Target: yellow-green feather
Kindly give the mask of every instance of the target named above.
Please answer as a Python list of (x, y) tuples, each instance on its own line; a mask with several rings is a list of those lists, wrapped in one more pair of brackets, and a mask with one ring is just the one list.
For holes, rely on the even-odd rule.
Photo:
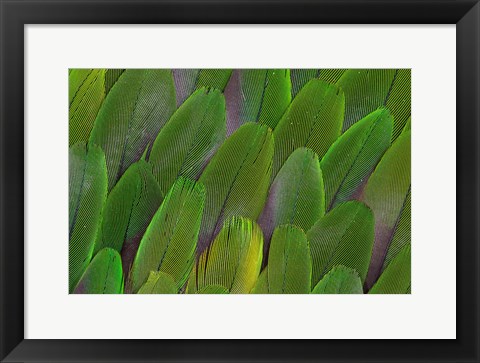
[(201, 254), (195, 269), (191, 274), (187, 288), (188, 293), (192, 293), (210, 285), (218, 285), (224, 287), (233, 294), (248, 294), (255, 284), (261, 269), (263, 245), (262, 231), (256, 223), (248, 219), (239, 217), (235, 217), (226, 222), (218, 235), (208, 249)]
[(142, 239), (131, 269), (127, 285), (127, 291), (136, 293), (147, 279), (150, 271), (160, 271), (172, 275), (179, 289), (184, 285), (192, 268), (195, 258), (196, 247), (205, 198), (205, 190), (203, 185), (181, 176), (174, 184), (151, 221)]
[(224, 221), (229, 219), (233, 216), (242, 216), (256, 220), (261, 212), (266, 199), (269, 186), (273, 152), (273, 139), (271, 131), (265, 126), (252, 123), (247, 123), (241, 127), (225, 141), (209, 163), (200, 177), (199, 181), (205, 185), (207, 195), (205, 205), (206, 212), (203, 216), (199, 240), (199, 253), (204, 251), (222, 227)]
[(72, 69), (69, 73), (69, 146), (73, 145), (79, 142), (84, 142), (88, 141), (91, 132), (97, 115), (106, 95), (105, 88), (105, 69)]
[(174, 294), (178, 293), (178, 288), (172, 276), (168, 274), (158, 271), (151, 271), (146, 282), (140, 288), (137, 293), (140, 294)]

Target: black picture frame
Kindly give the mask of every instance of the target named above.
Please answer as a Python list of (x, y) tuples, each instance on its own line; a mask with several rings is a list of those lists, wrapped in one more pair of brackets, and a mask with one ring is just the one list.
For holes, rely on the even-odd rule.
[[(140, 1), (98, 0), (50, 0), (46, 1), (24, 0), (0, 0), (1, 30), (1, 89), (0, 224), (1, 279), (0, 302), (0, 360), (7, 362), (93, 362), (182, 361), (281, 362), (285, 361), (366, 362), (479, 362), (479, 208), (480, 36), (480, 5), (477, 0), (404, 0), (329, 0), (325, 1), (291, 0), (268, 1), (264, 0), (225, 1), (205, 0), (144, 0)], [(28, 340), (24, 339), (24, 186), (25, 177), (24, 168), (24, 88), (24, 25), (29, 24), (154, 24), (159, 23), (189, 23), (198, 24), (217, 23), (276, 24), (456, 24), (457, 104), (456, 120), (457, 240), (456, 269), (457, 339), (453, 340)], [(450, 273), (447, 267), (445, 271), (434, 271), (435, 279)]]

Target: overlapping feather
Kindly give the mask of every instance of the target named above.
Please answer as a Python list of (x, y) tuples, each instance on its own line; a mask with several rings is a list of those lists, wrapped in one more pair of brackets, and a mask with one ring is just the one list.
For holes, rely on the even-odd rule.
[(410, 106), (411, 102), (410, 77), (411, 73), (409, 69), (349, 69), (338, 80), (337, 85), (342, 88), (345, 93), (346, 106), (345, 113), (345, 120), (343, 126), (343, 130), (345, 130), (364, 117), (378, 108), (384, 106), (389, 107), (394, 119), (394, 125), (392, 135), (392, 141), (398, 136), (410, 115)]
[(184, 176), (193, 179), (197, 179), (204, 168), (219, 147), (225, 140), (225, 100), (220, 91), (201, 88), (192, 94), (178, 109), (160, 132), (155, 140), (148, 160), (153, 165), (153, 172), (162, 192), (166, 194), (177, 177)]
[(330, 146), (340, 135), (344, 116), (345, 102), (343, 91), (336, 86), (327, 83), (321, 80), (315, 79), (308, 82), (294, 99), (274, 130), (275, 148), (272, 177), (275, 177), (278, 172), (291, 153), (299, 147), (307, 147), (313, 150), (317, 154), (320, 159), (324, 156)]
[(363, 294), (362, 283), (358, 274), (355, 270), (346, 267), (341, 265), (339, 265), (332, 268), (313, 289), (312, 294)]
[(271, 131), (266, 126), (252, 123), (247, 123), (241, 127), (225, 141), (204, 170), (199, 180), (206, 187), (206, 197), (205, 208), (208, 212), (203, 215), (198, 247), (200, 253), (204, 251), (220, 230), (224, 222), (234, 216), (241, 216), (256, 220), (263, 208), (267, 195), (270, 179), (273, 151), (273, 139)]
[(271, 237), (274, 229), (278, 226), (284, 224), (292, 224), (300, 227), (305, 231), (309, 230), (318, 219), (324, 215), (325, 211), (325, 199), (323, 179), (317, 155), (311, 150), (307, 148), (297, 148), (289, 157), (278, 173), (270, 187), (268, 197), (263, 210), (258, 220), (264, 234), (264, 256), (266, 261)]
[(177, 104), (179, 106), (197, 89), (204, 87), (209, 88), (214, 88), (222, 91), (224, 90), (231, 75), (232, 71), (231, 69), (173, 69), (173, 74), (175, 85)]
[(330, 209), (343, 202), (359, 196), (369, 176), (386, 150), (390, 146), (390, 142), (393, 124), (393, 119), (387, 109), (383, 108), (371, 113), (348, 129), (330, 148), (321, 161), (321, 167), (325, 184), (325, 197), (327, 209)]
[(73, 289), (92, 258), (95, 237), (100, 223), (101, 212), (107, 195), (107, 177), (105, 155), (99, 147), (92, 145), (88, 147), (85, 143), (79, 143), (70, 147), (69, 154), (69, 292)]
[(341, 265), (356, 270), (363, 282), (365, 279), (370, 261), (374, 240), (374, 218), (370, 209), (362, 203), (357, 201), (350, 201), (341, 204), (333, 209), (318, 221), (307, 233), (307, 238), (310, 244), (312, 263), (312, 286), (315, 286), (335, 265)]
[(145, 161), (141, 160), (132, 164), (123, 175), (108, 196), (103, 212), (103, 216), (101, 224), (95, 244), (95, 252), (106, 247), (112, 248), (121, 253), (123, 265), (123, 272), (127, 275), (136, 253), (141, 239), (150, 221), (162, 202), (163, 196), (158, 185), (151, 172), (151, 168)]
[(174, 184), (151, 221), (141, 241), (130, 272), (126, 288), (127, 292), (137, 292), (146, 281), (151, 271), (158, 271), (166, 273), (173, 277), (178, 289), (183, 286), (194, 263), (196, 247), (205, 198), (205, 190), (203, 185), (181, 176)]
[(119, 294), (123, 293), (123, 285), (124, 281), (123, 276), (121, 258), (119, 254), (116, 250), (110, 248), (106, 248), (99, 251), (88, 266), (75, 288), (74, 293), (77, 294)]
[(320, 79), (332, 84), (336, 83), (345, 71), (345, 69), (292, 69), (290, 73), (291, 75), (292, 91), (292, 95), (294, 98), (307, 82), (314, 78)]
[(262, 260), (263, 242), (262, 231), (256, 223), (246, 218), (238, 217), (233, 217), (226, 222), (218, 235), (210, 246), (201, 254), (197, 263), (190, 276), (187, 288), (187, 293), (194, 293), (205, 288), (210, 285), (216, 285), (221, 286), (232, 293), (249, 293), (255, 284), (261, 269)]
[(306, 236), (302, 229), (291, 225), (282, 225), (275, 229), (271, 242), (268, 263), (266, 270), (267, 276), (268, 293), (273, 294), (306, 294), (310, 293), (311, 289), (312, 265), (309, 245)]
[(241, 70), (234, 70), (226, 87), (225, 91), (227, 118), (227, 135), (231, 134), (241, 126), (247, 122), (256, 122), (269, 126), (273, 130), (291, 101), (291, 90), (290, 71), (286, 69), (243, 69)]
[(148, 277), (146, 282), (141, 286), (137, 293), (140, 294), (175, 294), (178, 292), (178, 288), (172, 276), (163, 272), (159, 271), (151, 271)]
[(164, 70), (127, 69), (118, 79), (110, 91), (97, 116), (90, 138), (90, 143), (99, 145), (104, 151), (106, 156), (109, 191), (116, 183), (130, 165), (141, 158), (147, 147), (150, 147), (162, 126), (166, 123), (176, 108), (175, 93), (171, 71)]
[(126, 292), (154, 294), (169, 293), (224, 294), (235, 293), (363, 293), (410, 293), (411, 216), (410, 163), (410, 93), (411, 72), (407, 69), (321, 69), (265, 70), (195, 69), (164, 70), (122, 69), (70, 69), (69, 74), (69, 145), (82, 141), (70, 148), (70, 194), (69, 291), (79, 293), (123, 293), (123, 279), (127, 277)]
[(84, 142), (88, 141), (92, 129), (98, 112), (104, 100), (106, 94), (105, 77), (105, 69), (71, 69), (69, 73), (69, 146), (73, 145), (79, 142)]
[(411, 173), (410, 140), (410, 131), (403, 132), (386, 152), (370, 177), (364, 191), (362, 199), (373, 211), (375, 218), (375, 242), (372, 255), (372, 259), (366, 283), (369, 289), (377, 279), (380, 273), (386, 257), (387, 251), (391, 243), (395, 229), (401, 217), (404, 208), (408, 199), (410, 188)]
[(407, 294), (411, 292), (411, 245), (407, 243), (391, 261), (370, 290), (369, 294)]

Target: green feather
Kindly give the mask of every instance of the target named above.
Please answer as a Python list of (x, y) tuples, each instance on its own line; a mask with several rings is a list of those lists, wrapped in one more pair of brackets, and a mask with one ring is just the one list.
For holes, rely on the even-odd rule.
[(373, 286), (369, 292), (371, 294), (407, 294), (411, 293), (411, 245), (407, 243), (391, 261), (381, 275), (378, 280)]
[(269, 293), (268, 288), (268, 278), (267, 274), (268, 272), (266, 268), (261, 272), (254, 286), (250, 292), (252, 294), (267, 294)]
[(230, 78), (232, 71), (231, 69), (203, 69), (199, 71), (197, 76), (196, 89), (199, 89), (203, 87), (214, 88), (219, 89), (217, 90), (223, 91), (225, 88)]
[(101, 220), (101, 213), (107, 194), (107, 178), (105, 156), (103, 152), (99, 147), (95, 146), (86, 147), (85, 143), (80, 143), (70, 147), (69, 153), (69, 292), (73, 289), (92, 258), (95, 237)]
[(337, 265), (342, 265), (356, 270), (359, 274), (362, 281), (364, 281), (366, 276), (371, 256), (374, 239), (374, 220), (372, 212), (363, 203), (355, 201), (351, 201), (341, 204), (333, 209), (318, 221), (307, 233), (307, 238), (310, 244), (313, 271), (312, 272), (312, 286), (316, 285), (330, 269)]
[(105, 70), (101, 69), (72, 69), (69, 74), (69, 146), (80, 142), (84, 142), (88, 141), (91, 132), (98, 112), (105, 98)]
[(312, 294), (363, 294), (362, 283), (358, 274), (355, 270), (340, 265), (332, 268), (313, 289)]
[(375, 241), (370, 268), (368, 274), (366, 287), (370, 288), (377, 279), (380, 273), (396, 226), (400, 218), (406, 202), (410, 188), (411, 176), (410, 130), (401, 134), (384, 155), (369, 179), (365, 188), (362, 200), (370, 207), (374, 214), (375, 218)]
[(138, 294), (177, 294), (178, 290), (177, 286), (172, 276), (168, 274), (162, 272), (156, 271), (151, 271), (146, 282), (144, 283), (138, 291)]
[(227, 135), (231, 134), (242, 125), (247, 122), (256, 122), (269, 126), (273, 130), (291, 101), (291, 90), (290, 71), (287, 69), (244, 69), (244, 70), (234, 70), (225, 90), (225, 95), (227, 107)]
[(227, 289), (234, 294), (248, 294), (255, 284), (261, 269), (263, 245), (262, 231), (257, 224), (248, 219), (240, 217), (234, 217), (225, 223), (219, 234), (207, 250), (202, 253), (195, 268), (192, 272), (187, 287), (187, 292), (192, 293), (210, 285), (218, 285)]
[(106, 247), (110, 247), (121, 253), (124, 273), (127, 275), (136, 253), (141, 239), (150, 221), (160, 205), (163, 197), (159, 187), (152, 174), (150, 166), (144, 161), (140, 160), (129, 167), (109, 194), (103, 212), (103, 217), (95, 245), (95, 252)]
[(332, 143), (340, 136), (344, 114), (345, 102), (343, 92), (337, 86), (329, 84), (321, 80), (310, 80), (295, 98), (279, 122), (273, 133), (275, 141), (275, 150), (272, 177), (276, 175), (285, 161), (292, 152), (299, 147), (307, 147), (312, 149), (321, 159)]
[(271, 235), (276, 227), (283, 224), (292, 224), (300, 227), (304, 230), (309, 230), (318, 219), (324, 215), (325, 211), (325, 198), (322, 174), (317, 156), (312, 150), (305, 148), (299, 148), (291, 154), (279, 172), (271, 185), (266, 203), (258, 222), (264, 233), (264, 256), (267, 257)]
[(201, 289), (196, 292), (196, 294), (229, 294), (229, 293), (228, 289), (224, 288), (223, 286), (215, 285), (208, 285)]
[(399, 136), (410, 118), (411, 112), (411, 69), (399, 69), (396, 76), (387, 100), (385, 104), (392, 114), (394, 119), (394, 124), (392, 136), (392, 142)]
[(317, 78), (325, 81), (329, 83), (336, 83), (341, 76), (346, 70), (344, 69), (292, 69), (290, 73), (291, 74), (292, 90), (292, 96), (295, 97), (303, 87), (307, 83), (312, 79)]
[(411, 191), (409, 190), (402, 210), (397, 224), (395, 228), (395, 232), (393, 234), (392, 239), (388, 248), (384, 263), (382, 269), (383, 271), (391, 261), (399, 252), (404, 246), (411, 243)]
[(321, 167), (323, 174), (325, 186), (325, 194), (326, 204), (329, 210), (340, 203), (354, 198), (360, 194), (362, 188), (365, 184), (366, 180), (373, 170), (384, 153), (390, 145), (391, 134), (393, 125), (393, 119), (387, 109), (379, 109), (368, 115), (348, 129), (330, 148), (321, 161)]
[(174, 79), (177, 98), (177, 106), (179, 106), (196, 90), (204, 87), (209, 89), (214, 88), (223, 91), (228, 83), (232, 70), (230, 69), (173, 69), (172, 71)]
[(90, 139), (90, 143), (94, 143), (102, 147), (106, 156), (109, 185), (110, 191), (120, 177), (132, 163), (139, 160), (149, 144), (153, 142), (159, 131), (173, 113), (176, 107), (175, 94), (172, 75), (169, 70), (159, 70), (127, 69), (119, 78), (115, 85), (110, 91), (103, 105), (98, 114)]
[(411, 117), (409, 117), (406, 122), (406, 123), (402, 132), (405, 132), (411, 130)]
[(149, 160), (153, 167), (153, 172), (163, 193), (167, 192), (178, 176), (184, 176), (193, 179), (197, 179), (207, 163), (225, 139), (225, 101), (221, 91), (202, 88), (190, 96), (180, 107), (159, 133), (153, 145)]
[(181, 177), (175, 182), (150, 223), (142, 239), (130, 273), (127, 288), (128, 292), (137, 292), (147, 279), (150, 271), (160, 271), (171, 275), (175, 280), (179, 289), (183, 286), (188, 277), (194, 262), (196, 245), (205, 198), (205, 190), (202, 184), (197, 183), (186, 178)]
[(117, 251), (109, 248), (105, 248), (98, 252), (86, 269), (76, 287), (73, 293), (78, 294), (119, 294), (123, 293), (123, 276), (121, 258)]
[(242, 216), (256, 220), (262, 210), (267, 195), (270, 179), (273, 151), (273, 139), (271, 131), (265, 126), (252, 123), (247, 123), (241, 127), (225, 141), (205, 169), (199, 180), (205, 185), (207, 194), (205, 208), (209, 212), (203, 214), (202, 225), (199, 238), (199, 253), (203, 252), (221, 228), (224, 221), (233, 216)]
[(122, 74), (125, 70), (126, 69), (106, 69), (105, 72), (105, 94), (108, 94), (110, 90), (117, 81), (118, 79)]
[(283, 225), (275, 229), (272, 238), (267, 269), (268, 291), (272, 294), (301, 294), (310, 293), (311, 289), (312, 265), (309, 246), (304, 232), (300, 228), (289, 225)]
[(407, 119), (410, 115), (410, 70), (386, 69), (348, 69), (338, 81), (337, 85), (342, 88), (345, 93), (345, 119), (342, 130), (346, 130), (356, 122), (375, 110), (380, 107), (385, 106), (391, 110), (394, 121), (392, 140), (398, 135), (398, 130), (401, 131)]

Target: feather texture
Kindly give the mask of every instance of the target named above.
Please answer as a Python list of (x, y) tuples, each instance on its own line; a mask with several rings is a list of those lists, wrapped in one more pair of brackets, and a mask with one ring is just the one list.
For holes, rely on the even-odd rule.
[(410, 115), (410, 69), (348, 69), (338, 81), (337, 85), (341, 87), (345, 93), (346, 106), (345, 113), (345, 119), (342, 130), (346, 130), (356, 122), (375, 110), (380, 107), (387, 106), (393, 115), (394, 123), (392, 139), (395, 139), (405, 124), (407, 119)]
[(225, 101), (221, 91), (202, 88), (193, 93), (180, 107), (159, 133), (154, 143), (150, 154), (149, 161), (153, 167), (153, 172), (164, 194), (168, 191), (178, 176), (184, 176), (193, 179), (197, 179), (210, 159), (225, 139)]
[(225, 90), (225, 95), (227, 107), (227, 135), (231, 134), (246, 122), (256, 122), (269, 126), (273, 130), (291, 101), (291, 90), (290, 71), (287, 69), (245, 69), (243, 70), (234, 70)]
[(126, 69), (106, 69), (105, 72), (105, 94), (108, 94), (110, 90), (117, 81), (120, 76), (122, 75), (125, 70)]
[(317, 78), (325, 81), (328, 83), (336, 83), (341, 76), (345, 71), (345, 69), (292, 69), (290, 73), (291, 73), (292, 90), (292, 96), (295, 97), (303, 87), (309, 80)]
[(312, 260), (312, 286), (315, 286), (323, 277), (330, 270), (337, 265), (343, 265), (346, 267), (354, 269), (358, 272), (362, 281), (364, 281), (366, 276), (371, 256), (374, 239), (374, 220), (373, 215), (369, 208), (360, 202), (354, 201), (350, 201), (339, 205), (324, 216), (308, 231), (307, 236), (310, 245)]
[(354, 198), (360, 194), (365, 182), (390, 144), (391, 135), (393, 124), (393, 119), (387, 109), (380, 109), (371, 113), (348, 129), (330, 148), (321, 161), (321, 167), (323, 174), (325, 185), (325, 193), (326, 205), (330, 209), (343, 202)]
[(97, 253), (83, 274), (74, 291), (75, 294), (119, 294), (123, 293), (123, 276), (121, 258), (117, 251), (106, 247)]
[(221, 228), (225, 220), (229, 220), (233, 216), (244, 216), (255, 221), (261, 212), (265, 202), (269, 186), (273, 151), (273, 140), (271, 132), (266, 126), (252, 123), (247, 123), (230, 136), (220, 148), (209, 163), (200, 177), (199, 181), (205, 185), (207, 193), (205, 207), (208, 212), (203, 215), (202, 224), (199, 239), (199, 253), (203, 252)]
[(162, 272), (156, 271), (157, 272), (151, 271), (145, 283), (141, 287), (138, 291), (138, 294), (177, 294), (178, 290), (177, 286), (172, 276), (168, 274)]
[(197, 183), (181, 176), (174, 184), (151, 221), (142, 239), (130, 273), (127, 285), (127, 291), (135, 293), (146, 281), (151, 271), (160, 271), (172, 275), (179, 289), (183, 286), (192, 268), (195, 257), (195, 251), (205, 198), (205, 190), (202, 184)]
[(289, 225), (284, 225), (276, 228), (273, 234), (269, 256), (269, 261), (267, 267), (268, 292), (271, 294), (308, 294), (311, 290), (311, 284), (312, 266), (309, 246), (304, 232), (300, 228)]
[(260, 273), (260, 274), (254, 286), (250, 292), (252, 294), (267, 294), (269, 293), (268, 286), (268, 272), (266, 268)]
[(323, 180), (317, 155), (312, 150), (305, 148), (297, 148), (289, 157), (275, 178), (270, 188), (267, 201), (258, 222), (264, 233), (264, 256), (266, 261), (271, 237), (274, 229), (278, 226), (284, 224), (292, 224), (300, 227), (304, 230), (309, 230), (318, 219), (324, 215), (325, 211), (325, 200)]
[(397, 224), (396, 225), (395, 230), (393, 234), (392, 239), (388, 248), (384, 263), (382, 269), (383, 271), (387, 266), (396, 256), (404, 246), (411, 243), (411, 190), (409, 190)]
[(69, 154), (69, 292), (73, 289), (92, 258), (95, 237), (101, 220), (101, 212), (107, 195), (107, 178), (105, 156), (101, 149), (93, 145), (87, 148), (86, 143), (79, 143), (70, 147)]
[(340, 265), (332, 268), (313, 289), (312, 294), (363, 294), (362, 283), (358, 274), (355, 270)]
[(176, 107), (175, 94), (172, 75), (169, 70), (158, 70), (128, 69), (120, 76), (115, 85), (110, 91), (102, 107), (99, 112), (89, 141), (98, 145), (104, 150), (106, 157), (109, 186), (110, 191), (129, 166), (140, 159), (146, 148), (153, 142), (159, 131), (173, 113)]
[(69, 74), (69, 146), (73, 145), (79, 142), (84, 142), (88, 141), (91, 132), (98, 112), (105, 98), (105, 70), (101, 69), (72, 69)]
[(409, 117), (406, 122), (406, 123), (402, 132), (405, 132), (411, 130), (411, 117)]
[(218, 285), (208, 285), (201, 289), (196, 292), (196, 294), (229, 294), (229, 292), (225, 287)]
[(324, 81), (315, 79), (310, 81), (303, 87), (301, 91), (295, 98), (279, 122), (273, 133), (275, 141), (275, 150), (272, 177), (275, 177), (285, 161), (292, 152), (299, 147), (307, 147), (312, 149), (321, 159), (330, 146), (340, 135), (344, 115), (345, 101), (343, 93), (337, 86), (328, 84)]
[(411, 245), (407, 243), (391, 261), (381, 275), (378, 280), (373, 286), (369, 292), (371, 294), (407, 294), (411, 293)]
[(386, 152), (369, 179), (365, 188), (362, 200), (372, 209), (375, 216), (375, 242), (370, 266), (366, 283), (366, 287), (370, 288), (377, 279), (381, 271), (388, 248), (391, 242), (394, 231), (406, 202), (410, 187), (411, 174), (410, 139), (410, 131), (407, 131), (398, 138)]
[(180, 106), (195, 90), (203, 87), (210, 88), (214, 88), (223, 91), (228, 83), (232, 70), (228, 69), (172, 69), (174, 79), (177, 98), (177, 105)]
[(150, 166), (144, 161), (140, 160), (129, 167), (109, 194), (103, 212), (103, 218), (95, 244), (95, 252), (107, 247), (109, 247), (121, 252), (124, 274), (127, 276), (136, 253), (141, 239), (150, 221), (160, 205), (162, 201), (163, 196), (157, 183), (152, 175)]
[(385, 105), (392, 113), (394, 120), (394, 125), (392, 135), (392, 142), (400, 135), (411, 115), (411, 69), (398, 69)]
[(244, 294), (249, 293), (254, 286), (260, 272), (262, 260), (263, 241), (262, 232), (258, 225), (252, 221), (248, 219), (240, 217), (235, 217), (226, 222), (218, 235), (208, 249), (202, 253), (194, 270), (192, 271), (187, 288), (187, 292), (190, 293), (200, 290), (209, 285), (218, 285), (225, 288), (234, 294)]

